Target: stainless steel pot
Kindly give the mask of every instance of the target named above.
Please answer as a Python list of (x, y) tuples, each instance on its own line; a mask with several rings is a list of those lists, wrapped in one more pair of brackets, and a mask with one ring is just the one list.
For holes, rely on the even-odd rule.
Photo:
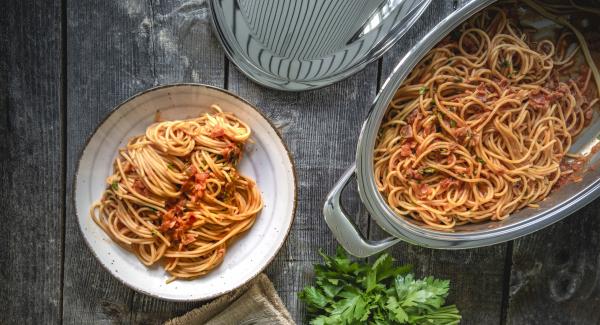
[[(504, 220), (458, 226), (451, 232), (444, 232), (424, 228), (416, 221), (397, 216), (387, 204), (383, 196), (378, 192), (374, 179), (373, 155), (377, 132), (388, 106), (395, 92), (409, 73), (427, 52), (456, 27), (474, 14), (491, 4), (496, 0), (482, 0), (472, 2), (454, 12), (442, 21), (409, 51), (397, 65), (373, 103), (371, 110), (362, 128), (357, 148), (356, 162), (340, 179), (327, 197), (323, 211), (326, 222), (341, 245), (352, 254), (359, 257), (367, 257), (388, 248), (401, 240), (421, 246), (440, 249), (464, 249), (491, 245), (507, 241), (532, 233), (556, 222), (576, 211), (600, 196), (600, 168), (595, 168), (586, 173), (581, 182), (567, 184), (555, 191), (535, 209), (529, 208), (520, 210)], [(364, 238), (341, 206), (340, 199), (341, 192), (353, 176), (356, 176), (360, 197), (374, 221), (382, 228), (393, 236), (379, 241), (371, 241)], [(591, 125), (578, 137), (571, 150), (572, 152), (585, 153), (590, 151), (592, 146), (598, 143), (597, 137), (600, 130), (600, 119), (596, 114)], [(596, 164), (600, 158), (597, 153), (591, 160), (591, 164)]]

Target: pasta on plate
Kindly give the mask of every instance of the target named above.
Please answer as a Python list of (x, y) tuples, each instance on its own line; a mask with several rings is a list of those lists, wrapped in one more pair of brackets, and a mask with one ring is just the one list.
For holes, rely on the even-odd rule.
[(90, 212), (93, 219), (113, 240), (133, 252), (143, 264), (148, 266), (161, 262), (172, 277), (169, 281), (179, 278), (193, 278), (206, 274), (221, 263), (231, 240), (251, 228), (263, 206), (260, 191), (253, 180), (240, 174), (237, 169), (245, 145), (252, 132), (247, 125), (232, 114), (223, 112), (217, 105), (213, 105), (214, 112), (194, 119), (157, 122), (147, 128), (145, 134), (131, 138), (125, 148), (120, 149), (118, 157), (114, 161), (114, 173), (107, 178), (108, 185), (100, 200), (92, 206)]

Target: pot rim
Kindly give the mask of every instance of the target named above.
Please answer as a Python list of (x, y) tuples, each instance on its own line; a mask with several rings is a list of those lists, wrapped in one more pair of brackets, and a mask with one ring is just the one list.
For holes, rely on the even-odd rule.
[(383, 85), (381, 92), (376, 97), (361, 130), (358, 142), (356, 156), (356, 175), (358, 190), (361, 200), (377, 224), (387, 232), (407, 242), (431, 248), (452, 249), (472, 248), (491, 245), (515, 239), (553, 224), (581, 208), (600, 196), (600, 170), (590, 171), (597, 176), (581, 184), (579, 191), (563, 201), (533, 215), (515, 220), (509, 218), (489, 224), (488, 228), (481, 230), (461, 231), (451, 232), (428, 229), (407, 218), (397, 216), (377, 189), (374, 178), (373, 155), (377, 132), (389, 104), (397, 89), (420, 60), (440, 41), (449, 33), (470, 17), (496, 1), (495, 0), (474, 1), (455, 11), (444, 19), (420, 40), (399, 62)]

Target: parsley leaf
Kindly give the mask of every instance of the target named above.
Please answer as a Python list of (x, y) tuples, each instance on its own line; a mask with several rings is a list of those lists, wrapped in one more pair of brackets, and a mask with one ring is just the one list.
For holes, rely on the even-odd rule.
[(428, 90), (428, 88), (424, 86), (423, 86), (419, 88), (419, 93), (420, 95), (424, 95)]
[(435, 173), (436, 171), (436, 169), (432, 167), (429, 167), (425, 168), (421, 170), (421, 174), (426, 175), (431, 175)]
[(458, 29), (454, 29), (450, 34), (451, 35), (451, 39), (454, 40), (458, 40), (460, 38), (461, 34), (461, 33)]
[(111, 185), (112, 189), (116, 191), (119, 188), (118, 183), (117, 181), (113, 181)]
[(462, 316), (454, 305), (446, 306), (445, 299), (449, 290), (449, 281), (427, 277), (423, 279), (415, 279), (414, 275), (410, 274), (411, 266), (394, 266), (394, 261), (390, 255), (382, 254), (372, 264), (353, 262), (343, 250), (339, 248), (334, 256), (328, 256), (320, 250), (319, 254), (323, 257), (323, 264), (314, 265), (316, 286), (306, 286), (298, 295), (305, 303), (308, 311), (312, 318), (310, 324), (316, 325), (339, 324), (440, 324), (458, 324)]
[(450, 120), (450, 126), (453, 128), (455, 128), (457, 125), (455, 120)]
[(327, 304), (328, 302), (327, 298), (321, 291), (316, 288), (311, 286), (312, 287), (307, 287), (305, 288), (300, 296), (300, 298), (306, 301), (312, 306), (320, 308), (324, 308)]

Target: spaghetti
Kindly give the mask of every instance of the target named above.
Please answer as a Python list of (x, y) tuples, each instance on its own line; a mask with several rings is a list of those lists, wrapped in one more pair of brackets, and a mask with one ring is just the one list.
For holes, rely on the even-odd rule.
[(114, 162), (114, 173), (107, 178), (108, 187), (103, 194), (101, 200), (92, 206), (90, 212), (93, 219), (113, 240), (132, 251), (142, 263), (148, 266), (164, 260), (164, 269), (172, 275), (171, 281), (178, 278), (191, 278), (203, 275), (220, 264), (224, 258), (229, 240), (251, 228), (263, 205), (261, 195), (254, 181), (238, 173), (236, 167), (242, 155), (243, 147), (252, 132), (247, 125), (232, 114), (222, 112), (218, 106), (213, 105), (214, 113), (187, 120), (157, 122), (148, 127), (145, 134), (131, 138), (125, 148), (119, 150), (119, 155)]
[[(537, 206), (563, 178), (573, 173), (572, 157), (568, 154), (573, 139), (592, 119), (592, 108), (598, 101), (595, 81), (591, 78), (595, 65), (586, 66), (580, 55), (576, 55), (585, 44), (575, 46), (572, 33), (564, 33), (554, 42), (547, 40), (533, 42), (528, 34), (520, 30), (504, 9), (493, 6), (470, 19), (426, 55), (414, 69), (397, 91), (382, 122), (374, 153), (374, 174), (378, 189), (398, 215), (411, 217), (434, 229), (449, 230), (458, 225), (493, 220), (502, 220), (518, 209)], [(583, 66), (576, 78), (570, 78), (568, 68)]]

